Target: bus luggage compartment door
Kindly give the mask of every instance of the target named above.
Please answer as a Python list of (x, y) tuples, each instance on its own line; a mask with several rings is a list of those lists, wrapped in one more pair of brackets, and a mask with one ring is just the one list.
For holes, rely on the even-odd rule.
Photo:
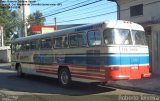
[(87, 67), (87, 71), (98, 71), (99, 73), (100, 69), (99, 66), (101, 61), (100, 58), (100, 50), (89, 50), (85, 53), (87, 53), (86, 56), (87, 56), (86, 59)]

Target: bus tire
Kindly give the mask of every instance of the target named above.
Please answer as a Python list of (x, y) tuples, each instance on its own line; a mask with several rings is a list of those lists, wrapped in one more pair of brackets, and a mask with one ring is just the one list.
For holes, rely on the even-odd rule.
[(70, 72), (68, 68), (61, 68), (58, 73), (58, 77), (59, 83), (62, 87), (69, 87), (71, 83), (71, 77)]
[(18, 65), (16, 71), (17, 69), (17, 76), (21, 78), (24, 77), (24, 73), (22, 71), (21, 65), (20, 64)]

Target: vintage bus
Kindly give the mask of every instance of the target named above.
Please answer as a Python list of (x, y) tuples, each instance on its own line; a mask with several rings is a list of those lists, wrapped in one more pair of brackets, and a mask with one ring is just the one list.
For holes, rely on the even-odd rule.
[(35, 35), (30, 36), (16, 39), (12, 41), (12, 65), (17, 71), (17, 75), (21, 77), (25, 74), (30, 74), (51, 77), (58, 78), (60, 85), (65, 86), (70, 85), (71, 81), (94, 82), (98, 82), (105, 83), (111, 80), (126, 80), (139, 79), (143, 78), (150, 77), (151, 73), (150, 74), (149, 58), (148, 47), (146, 42), (144, 28), (140, 25), (129, 21), (117, 20), (115, 21), (107, 21), (100, 23), (80, 26), (66, 29), (60, 30), (50, 33)]

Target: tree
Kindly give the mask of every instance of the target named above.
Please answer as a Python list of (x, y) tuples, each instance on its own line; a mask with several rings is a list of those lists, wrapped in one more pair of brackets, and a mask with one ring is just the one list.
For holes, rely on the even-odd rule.
[(10, 39), (11, 41), (10, 37), (15, 33), (13, 32), (16, 32), (19, 26), (18, 15), (18, 14), (15, 10), (14, 12), (11, 8), (10, 9), (8, 5), (3, 5), (1, 2), (0, 7), (0, 25), (3, 26), (4, 30), (4, 41), (6, 42), (4, 42), (6, 46), (6, 43), (10, 43)]
[(27, 30), (28, 32), (27, 31), (28, 35), (32, 35), (36, 33), (32, 33), (31, 30), (32, 25), (33, 26), (35, 26), (40, 25), (40, 26), (44, 25), (45, 20), (46, 20), (44, 16), (43, 18), (43, 14), (39, 11), (36, 11), (36, 12), (30, 15), (29, 15), (28, 19), (28, 23), (30, 26), (30, 28)]

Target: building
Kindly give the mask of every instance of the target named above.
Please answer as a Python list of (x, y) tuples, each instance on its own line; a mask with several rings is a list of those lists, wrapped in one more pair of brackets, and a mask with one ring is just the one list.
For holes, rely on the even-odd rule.
[(35, 33), (39, 34), (43, 34), (51, 32), (54, 32), (56, 30), (56, 26), (32, 26), (32, 32)]
[(11, 50), (9, 46), (4, 46), (3, 32), (3, 28), (4, 27), (0, 26), (0, 63), (3, 62), (10, 62), (11, 60)]
[(155, 11), (160, 8), (160, 0), (112, 0), (115, 1), (118, 3), (119, 7), (118, 11), (120, 12), (119, 15), (119, 19), (124, 20), (129, 20), (135, 22), (141, 23), (160, 21), (160, 14), (156, 12), (158, 11)]
[(135, 22), (141, 24), (145, 28), (146, 34), (148, 41), (150, 52), (151, 61), (150, 64), (152, 68), (151, 69), (153, 74), (160, 74), (160, 14), (158, 10), (160, 10), (160, 0), (109, 0), (107, 1), (112, 1), (117, 3), (118, 18), (121, 20), (126, 20)]

